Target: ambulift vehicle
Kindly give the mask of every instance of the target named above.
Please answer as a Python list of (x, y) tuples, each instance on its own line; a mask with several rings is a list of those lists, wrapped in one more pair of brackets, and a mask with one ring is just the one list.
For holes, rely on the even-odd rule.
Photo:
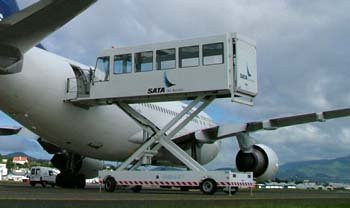
[[(236, 134), (236, 129), (221, 127), (215, 127), (199, 130), (188, 136), (181, 133), (185, 126), (193, 120), (211, 103), (218, 98), (230, 98), (234, 102), (253, 106), (253, 101), (258, 92), (257, 87), (257, 70), (255, 42), (236, 33), (227, 33), (221, 35), (137, 46), (104, 50), (98, 58), (95, 70), (84, 70), (77, 66), (72, 66), (76, 76), (72, 78), (67, 78), (67, 88), (64, 102), (68, 102), (80, 107), (87, 108), (106, 105), (116, 105), (138, 124), (143, 130), (143, 135), (140, 147), (119, 166), (116, 171), (100, 171), (99, 178), (104, 182), (106, 191), (112, 192), (118, 186), (133, 186), (135, 191), (140, 191), (143, 185), (157, 185), (164, 187), (200, 188), (206, 194), (212, 194), (219, 188), (235, 190), (238, 188), (255, 186), (252, 173), (236, 173), (225, 171), (208, 171), (194, 158), (178, 146), (179, 142), (185, 140), (189, 141), (196, 140), (202, 143), (210, 143)], [(146, 106), (153, 102), (180, 101), (190, 101), (181, 112), (176, 112), (167, 124), (160, 126), (137, 110), (131, 105)], [(186, 167), (189, 171), (137, 171), (137, 168), (143, 165), (153, 165), (154, 158), (164, 148)]]
[(151, 186), (155, 187), (168, 188), (177, 187), (182, 190), (199, 189), (205, 194), (213, 194), (218, 190), (222, 190), (227, 193), (232, 194), (236, 193), (241, 188), (251, 188), (255, 187), (255, 182), (253, 179), (253, 173), (248, 173), (225, 171), (148, 171), (113, 171), (105, 170), (99, 172), (100, 181), (103, 181), (106, 192), (113, 192), (117, 186), (124, 187), (130, 187), (135, 192), (140, 192), (143, 187)]
[(56, 178), (58, 171), (52, 168), (46, 167), (32, 167), (30, 172), (29, 181), (30, 185), (33, 187), (37, 184), (41, 184), (42, 186), (43, 187), (47, 187), (45, 186), (50, 185), (53, 187), (55, 186)]

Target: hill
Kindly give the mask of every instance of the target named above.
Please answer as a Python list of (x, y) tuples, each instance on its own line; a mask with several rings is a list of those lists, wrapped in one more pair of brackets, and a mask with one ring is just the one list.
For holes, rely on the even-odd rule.
[(308, 161), (288, 163), (280, 166), (280, 169), (277, 175), (277, 178), (285, 180), (291, 180), (295, 181), (310, 180), (318, 182), (331, 182), (350, 183), (350, 156), (345, 157), (327, 160), (322, 160)]
[(49, 160), (39, 159), (38, 159), (27, 154), (23, 152), (14, 152), (6, 155), (2, 155), (2, 157), (8, 159), (12, 159), (14, 157), (18, 156), (27, 157), (29, 161), (38, 161), (45, 162)]

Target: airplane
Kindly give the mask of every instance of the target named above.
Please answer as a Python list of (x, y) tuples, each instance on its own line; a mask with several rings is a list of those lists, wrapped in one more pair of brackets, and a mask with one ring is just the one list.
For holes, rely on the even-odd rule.
[[(98, 1), (96, 0), (41, 0), (20, 11), (15, 0), (0, 0), (0, 13), (3, 18), (0, 25), (0, 109), (24, 126), (24, 128), (0, 126), (0, 135), (8, 135), (20, 133), (28, 130), (38, 135), (38, 141), (47, 152), (54, 155), (51, 161), (53, 165), (61, 171), (56, 180), (58, 186), (69, 188), (75, 187), (80, 188), (85, 188), (85, 179), (95, 177), (98, 170), (102, 168), (101, 160), (118, 161), (123, 161), (136, 151), (144, 141), (142, 128), (119, 108), (115, 105), (94, 107), (88, 109), (63, 102), (66, 90), (66, 82), (68, 77), (75, 77), (72, 65), (88, 70), (88, 66), (52, 53), (38, 44), (46, 37)], [(343, 117), (350, 116), (350, 108), (293, 116), (248, 123), (240, 125), (226, 125), (219, 128), (206, 113), (201, 113), (177, 135), (172, 139), (183, 149), (201, 164), (207, 164), (215, 158), (220, 150), (221, 139), (233, 137), (237, 138), (240, 148), (236, 158), (236, 166), (239, 171), (252, 171), (257, 180), (267, 180), (273, 178), (278, 169), (278, 159), (276, 153), (270, 148), (265, 145), (257, 144), (249, 134), (261, 130), (274, 130), (282, 127)], [(187, 105), (181, 102), (165, 102), (160, 103), (136, 104), (132, 106), (160, 127), (170, 121), (172, 115), (178, 114)], [(168, 164), (179, 165), (177, 160), (163, 151), (154, 160), (154, 164)]]

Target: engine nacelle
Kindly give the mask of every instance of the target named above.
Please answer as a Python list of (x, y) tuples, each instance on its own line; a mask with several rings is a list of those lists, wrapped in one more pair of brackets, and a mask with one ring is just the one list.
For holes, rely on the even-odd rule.
[[(102, 161), (90, 158), (82, 158), (78, 156), (73, 159), (75, 159), (74, 166), (74, 172), (78, 174), (83, 174), (87, 179), (92, 178), (98, 176), (98, 171), (102, 169), (103, 167), (103, 163)], [(68, 169), (68, 156), (65, 154), (55, 154), (53, 158), (51, 160), (51, 164), (52, 162), (53, 166), (60, 170), (61, 172)]]
[[(210, 162), (214, 159), (215, 159), (218, 154), (220, 150), (221, 143), (219, 142), (215, 142), (217, 143), (209, 144), (189, 144), (191, 143), (185, 144), (181, 144), (180, 146), (187, 154), (191, 156), (198, 162), (203, 165), (204, 165)], [(155, 157), (155, 161), (154, 165), (177, 166), (183, 166), (183, 163), (182, 163), (165, 149), (161, 149), (159, 154)]]
[(253, 172), (257, 182), (261, 182), (271, 180), (275, 176), (277, 172), (279, 167), (277, 154), (270, 148), (268, 146), (260, 144), (253, 145), (253, 151), (250, 153), (245, 153), (242, 151), (238, 151), (236, 158), (236, 166), (239, 171), (244, 172)]
[(84, 174), (86, 178), (90, 179), (98, 176), (98, 171), (103, 169), (103, 162), (100, 160), (98, 160), (90, 158), (84, 158), (82, 162), (81, 169), (80, 167), (79, 173)]

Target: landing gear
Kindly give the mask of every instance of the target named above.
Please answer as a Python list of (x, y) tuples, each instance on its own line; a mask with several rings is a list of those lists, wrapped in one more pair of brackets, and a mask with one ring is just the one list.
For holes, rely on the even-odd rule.
[(51, 160), (52, 164), (62, 172), (56, 176), (56, 185), (63, 188), (73, 188), (84, 189), (86, 185), (86, 178), (83, 174), (79, 174), (79, 170), (81, 169), (83, 157), (72, 153), (67, 153), (69, 154), (55, 154), (53, 158)]
[(84, 175), (80, 174), (77, 175), (71, 172), (67, 171), (66, 172), (62, 172), (56, 176), (56, 185), (61, 187), (64, 188), (73, 188), (84, 189), (86, 185), (86, 179)]

